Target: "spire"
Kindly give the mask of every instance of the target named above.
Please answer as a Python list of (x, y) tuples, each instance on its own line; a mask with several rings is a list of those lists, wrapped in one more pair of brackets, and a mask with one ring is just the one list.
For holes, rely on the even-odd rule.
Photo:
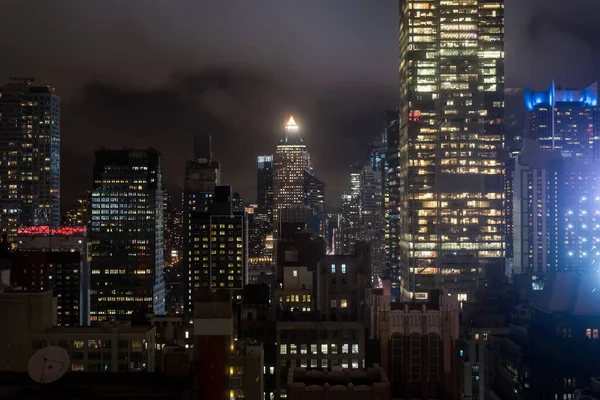
[(286, 131), (298, 131), (298, 126), (295, 121), (293, 116), (290, 116), (290, 117), (287, 123), (286, 124), (286, 128), (285, 126)]
[(303, 146), (304, 144), (303, 140), (299, 134), (299, 128), (293, 116), (290, 117), (287, 123), (286, 122), (284, 133), (282, 137), (279, 142), (279, 145), (286, 145), (299, 146), (297, 145)]

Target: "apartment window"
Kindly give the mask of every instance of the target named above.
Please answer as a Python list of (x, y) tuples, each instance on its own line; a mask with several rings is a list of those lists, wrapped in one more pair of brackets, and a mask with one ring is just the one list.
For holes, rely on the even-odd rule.
[(342, 299), (340, 303), (340, 307), (343, 308), (347, 308), (347, 301), (346, 299)]
[(359, 349), (358, 344), (352, 344), (352, 354), (357, 354), (359, 353)]
[(475, 333), (474, 336), (475, 340), (479, 340), (480, 336), (479, 333)]
[(348, 368), (349, 364), (347, 359), (343, 359), (345, 360), (342, 360), (342, 368)]
[(72, 371), (76, 371), (80, 372), (84, 371), (84, 367), (83, 364), (73, 363), (71, 366)]
[(331, 354), (337, 354), (337, 345), (335, 344), (331, 344)]
[(321, 353), (324, 354), (328, 354), (328, 345), (326, 344), (321, 344)]
[(586, 336), (587, 338), (591, 338), (592, 331), (591, 328), (587, 328), (586, 331)]
[(350, 366), (354, 369), (358, 369), (359, 367), (359, 360), (357, 359), (353, 359), (352, 362), (352, 366)]
[(301, 354), (307, 354), (307, 344), (301, 344)]
[(316, 354), (318, 353), (318, 349), (317, 344), (311, 344), (311, 354)]
[(341, 264), (341, 273), (344, 274), (346, 273), (346, 264)]
[(599, 334), (598, 329), (593, 329), (593, 339), (597, 339), (599, 338)]
[(336, 266), (337, 265), (333, 264), (331, 266), (331, 273), (336, 273)]
[(317, 368), (318, 364), (317, 366), (317, 359), (311, 359), (310, 362), (310, 367), (313, 368)]
[(488, 333), (483, 333), (483, 340), (488, 340)]
[(306, 359), (302, 359), (301, 362), (301, 366), (302, 368), (306, 368), (307, 366), (307, 361)]
[(330, 302), (330, 307), (332, 308), (336, 308), (337, 306), (337, 300), (333, 299)]
[(321, 362), (321, 367), (324, 368), (328, 368), (328, 360), (326, 359), (322, 359)]
[(290, 344), (290, 354), (297, 354), (297, 348), (296, 344)]
[(347, 344), (343, 344), (342, 347), (342, 354), (348, 354), (349, 350), (349, 345)]
[(284, 355), (287, 354), (287, 344), (281, 344), (280, 347), (280, 354)]
[(298, 275), (298, 271), (297, 270), (293, 270), (293, 277), (297, 277)]

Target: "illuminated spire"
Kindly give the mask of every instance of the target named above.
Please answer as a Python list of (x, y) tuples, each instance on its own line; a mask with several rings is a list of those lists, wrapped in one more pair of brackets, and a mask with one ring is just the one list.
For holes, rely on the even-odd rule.
[(293, 116), (290, 116), (290, 117), (287, 123), (286, 124), (286, 128), (285, 126), (286, 131), (296, 131), (299, 129), (295, 121)]

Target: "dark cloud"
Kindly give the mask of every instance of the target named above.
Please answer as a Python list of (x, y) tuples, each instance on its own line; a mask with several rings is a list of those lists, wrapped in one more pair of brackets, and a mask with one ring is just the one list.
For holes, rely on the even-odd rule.
[(223, 162), (223, 183), (231, 184), (249, 200), (254, 200), (256, 155), (273, 153), (286, 117), (291, 113), (297, 116), (319, 175), (328, 185), (334, 201), (347, 183), (344, 178), (352, 159), (365, 152), (364, 145), (370, 136), (377, 133), (386, 108), (394, 104), (393, 90), (331, 85), (326, 89), (290, 84), (293, 80), (282, 80), (261, 72), (246, 69), (242, 72), (226, 67), (214, 67), (192, 72), (181, 72), (173, 75), (166, 84), (151, 88), (129, 85), (122, 81), (94, 79), (85, 84), (79, 97), (63, 106), (63, 141), (66, 145), (63, 160), (63, 176), (69, 184), (65, 197), (72, 198), (73, 193), (87, 188), (91, 178), (85, 179), (80, 171), (91, 171), (92, 152), (86, 162), (76, 155), (80, 149), (79, 135), (85, 131), (85, 148), (106, 147), (110, 148), (154, 146), (163, 153), (165, 181), (171, 185), (181, 185), (185, 160), (190, 159), (192, 138), (195, 133), (209, 133), (213, 136), (213, 155)]
[[(3, 0), (0, 45), (4, 55), (0, 68), (0, 77), (35, 76), (38, 82), (55, 86), (62, 99), (63, 194), (67, 201), (75, 193), (90, 187), (93, 150), (101, 146), (118, 148), (154, 145), (163, 152), (166, 183), (181, 184), (185, 159), (191, 156), (192, 134), (209, 131), (214, 134), (214, 154), (223, 161), (224, 181), (240, 189), (246, 198), (254, 199), (254, 156), (273, 151), (287, 114), (297, 114), (318, 173), (328, 186), (329, 200), (336, 202), (348, 182), (349, 167), (354, 159), (363, 158), (370, 138), (379, 132), (386, 109), (396, 106), (398, 89), (398, 0), (203, 0), (126, 0), (84, 1), (62, 0)], [(506, 0), (506, 87), (546, 88), (553, 78), (563, 86), (582, 87), (599, 78), (599, 33), (595, 19), (600, 13), (600, 2), (593, 0), (533, 0)], [(506, 106), (523, 111), (520, 96), (511, 96)]]
[(543, 36), (561, 34), (571, 35), (575, 41), (579, 42), (589, 47), (591, 51), (595, 52), (600, 50), (600, 27), (596, 20), (587, 20), (580, 15), (572, 15), (547, 11), (540, 11), (540, 13), (532, 16), (529, 22), (528, 32), (533, 41)]

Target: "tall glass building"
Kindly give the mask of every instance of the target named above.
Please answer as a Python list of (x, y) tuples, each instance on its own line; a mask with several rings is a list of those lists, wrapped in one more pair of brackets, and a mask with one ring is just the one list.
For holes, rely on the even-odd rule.
[(143, 150), (98, 150), (95, 156), (91, 227), (89, 234), (91, 245), (90, 314), (90, 321), (128, 320), (133, 311), (156, 313), (165, 314), (165, 290), (163, 274), (163, 196), (160, 154), (157, 150), (151, 148)]
[(400, 48), (400, 95), (399, 116), (400, 132), (396, 155), (399, 161), (399, 256), (401, 297), (427, 298), (428, 289), (443, 288), (459, 294), (461, 300), (467, 299), (479, 284), (504, 272), (503, 162), (504, 76), (504, 6), (502, 0), (403, 0), (400, 6), (399, 44)]
[(48, 86), (32, 86), (33, 79), (14, 78), (13, 82), (7, 84), (0, 88), (0, 226), (11, 236), (16, 235), (18, 225), (47, 225), (55, 227), (60, 224), (60, 100), (54, 89)]

